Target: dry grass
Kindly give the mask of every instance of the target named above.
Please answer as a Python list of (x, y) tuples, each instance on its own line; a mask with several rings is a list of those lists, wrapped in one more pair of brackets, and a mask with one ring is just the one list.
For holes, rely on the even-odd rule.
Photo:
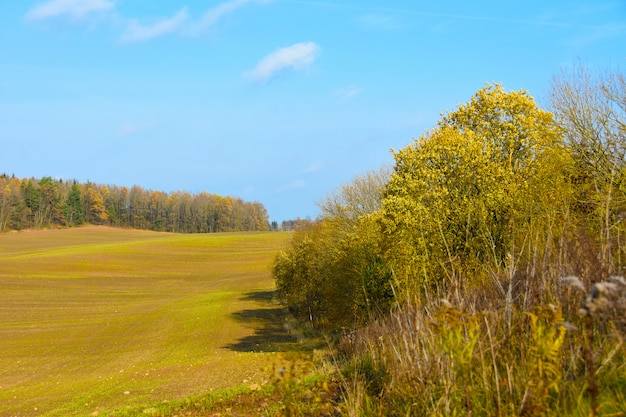
[(281, 312), (271, 299), (274, 284), (268, 267), (286, 235), (278, 233), (183, 235), (94, 227), (0, 234), (0, 415), (42, 415), (51, 416), (86, 415), (102, 410), (187, 397), (239, 384), (263, 384), (268, 375), (261, 369), (272, 361), (278, 351), (292, 347), (294, 342), (275, 323)]
[[(560, 304), (536, 304), (530, 311), (513, 310), (511, 324), (505, 323), (506, 309), (502, 307), (489, 309), (477, 304), (454, 305), (446, 300), (409, 299), (386, 317), (344, 337), (339, 346), (345, 396), (343, 406), (346, 415), (371, 416), (442, 415), (489, 416), (565, 416), (626, 415), (625, 389), (626, 385), (626, 352), (619, 326), (623, 317), (623, 278), (614, 278), (608, 282), (596, 284), (583, 303), (584, 295), (579, 295), (578, 306), (599, 303), (594, 315), (565, 317)], [(470, 293), (462, 299), (471, 300)]]

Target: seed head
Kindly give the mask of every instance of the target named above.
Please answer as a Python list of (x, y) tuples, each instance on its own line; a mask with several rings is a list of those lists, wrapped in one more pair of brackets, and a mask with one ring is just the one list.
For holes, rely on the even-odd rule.
[(572, 288), (580, 291), (585, 292), (586, 290), (585, 286), (579, 278), (575, 276), (569, 276), (562, 279), (561, 282), (566, 285)]

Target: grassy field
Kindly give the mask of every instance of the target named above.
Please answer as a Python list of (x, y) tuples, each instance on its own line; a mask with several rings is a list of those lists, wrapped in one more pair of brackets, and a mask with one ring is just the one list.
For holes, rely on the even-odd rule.
[(264, 369), (281, 351), (290, 349), (295, 342), (285, 333), (279, 319), (281, 310), (271, 302), (274, 284), (268, 267), (287, 235), (282, 233), (184, 235), (95, 227), (80, 228), (0, 234), (0, 416), (41, 416), (96, 415), (102, 411), (187, 397), (240, 384), (262, 384), (268, 376)]

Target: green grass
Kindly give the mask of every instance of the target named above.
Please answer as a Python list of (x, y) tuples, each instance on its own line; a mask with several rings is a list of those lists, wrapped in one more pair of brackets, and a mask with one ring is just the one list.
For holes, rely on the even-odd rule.
[(268, 267), (287, 235), (275, 233), (184, 235), (94, 227), (0, 234), (0, 416), (19, 415), (57, 416), (87, 415), (100, 411), (180, 399), (243, 384), (264, 384), (268, 374), (261, 369), (276, 358), (277, 352), (291, 348), (295, 343), (284, 331), (280, 323), (280, 309), (271, 302), (274, 285)]

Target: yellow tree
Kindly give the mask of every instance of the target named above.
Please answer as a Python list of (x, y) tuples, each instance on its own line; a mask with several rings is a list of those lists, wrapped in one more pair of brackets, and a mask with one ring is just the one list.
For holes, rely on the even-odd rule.
[(480, 277), (505, 266), (511, 257), (523, 251), (524, 242), (542, 240), (543, 247), (552, 238), (544, 232), (556, 227), (554, 223), (566, 210), (569, 193), (569, 154), (563, 143), (561, 134), (550, 113), (539, 109), (527, 92), (507, 92), (499, 85), (488, 85), (473, 96), (470, 102), (445, 115), (434, 129), (394, 154), (396, 165), (387, 189), (380, 216), (385, 238), (386, 255), (404, 286), (412, 291), (426, 284), (438, 285), (444, 281), (452, 285), (463, 285), (462, 278), (467, 276)]
[(11, 204), (13, 195), (13, 191), (6, 177), (0, 177), (0, 232), (4, 231), (8, 224), (13, 208)]
[(91, 221), (97, 224), (101, 224), (107, 220), (108, 216), (105, 204), (105, 199), (108, 195), (109, 191), (107, 187), (97, 187), (90, 183), (88, 190), (88, 197), (91, 217)]

